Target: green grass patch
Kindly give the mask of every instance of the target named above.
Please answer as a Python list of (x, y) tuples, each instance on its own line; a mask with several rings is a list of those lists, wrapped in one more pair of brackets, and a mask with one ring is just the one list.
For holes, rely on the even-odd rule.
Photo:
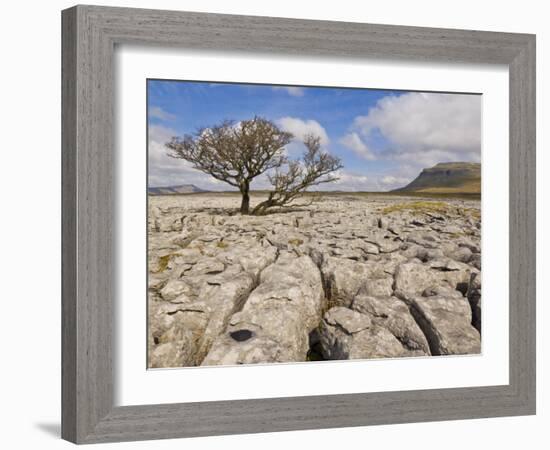
[(435, 201), (417, 201), (413, 202), (399, 203), (383, 208), (381, 212), (384, 214), (388, 214), (393, 212), (410, 211), (421, 213), (447, 213), (449, 209), (449, 204), (445, 202)]
[(301, 245), (305, 242), (301, 239), (297, 239), (297, 238), (295, 239), (289, 239), (288, 243), (292, 245), (297, 246)]
[(171, 259), (174, 255), (175, 254), (168, 254), (162, 256), (158, 258), (157, 265), (157, 270), (151, 270), (152, 273), (160, 273), (164, 271), (167, 267)]

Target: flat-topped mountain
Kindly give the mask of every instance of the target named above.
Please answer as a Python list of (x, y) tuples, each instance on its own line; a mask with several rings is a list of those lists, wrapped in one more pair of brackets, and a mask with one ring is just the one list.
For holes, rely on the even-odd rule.
[(481, 164), (469, 162), (449, 162), (447, 163), (440, 163), (430, 168), (423, 169), (419, 176), (406, 186), (395, 190), (392, 192), (410, 192), (433, 193), (468, 193), (470, 194), (481, 193)]
[(148, 187), (148, 194), (153, 195), (159, 195), (180, 194), (187, 193), (208, 192), (192, 184), (183, 184), (183, 185), (160, 187)]

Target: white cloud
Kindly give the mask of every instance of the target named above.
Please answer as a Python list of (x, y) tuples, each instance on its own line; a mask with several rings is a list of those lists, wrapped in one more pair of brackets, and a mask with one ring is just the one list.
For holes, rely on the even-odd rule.
[(157, 106), (152, 106), (154, 107), (149, 108), (148, 115), (149, 113), (149, 117), (156, 118), (162, 120), (164, 120), (171, 121), (176, 119), (176, 116), (163, 110), (163, 109)]
[(390, 156), (393, 160), (409, 163), (421, 168), (431, 167), (440, 162), (455, 162), (459, 161), (480, 162), (481, 153), (475, 152), (464, 152), (436, 149), (429, 149), (425, 150), (396, 153)]
[(322, 145), (328, 145), (330, 141), (326, 131), (321, 124), (314, 120), (304, 120), (292, 117), (282, 117), (275, 122), (284, 130), (293, 134), (297, 140), (303, 140), (307, 134), (312, 134), (319, 137)]
[(364, 116), (360, 116), (355, 119), (353, 127), (368, 143), (375, 133), (380, 133), (390, 144), (388, 158), (408, 162), (417, 166), (428, 166), (445, 161), (479, 161), (481, 149), (481, 97), (476, 95), (421, 93), (409, 93), (398, 96), (388, 96), (383, 98)]
[[(235, 190), (232, 186), (217, 180), (210, 176), (193, 168), (191, 164), (186, 161), (169, 157), (165, 145), (172, 137), (178, 135), (178, 132), (170, 128), (158, 125), (149, 127), (149, 152), (148, 171), (149, 186), (153, 187), (178, 185), (183, 184), (193, 184), (203, 189), (215, 191)], [(347, 191), (370, 191), (387, 190), (402, 186), (408, 183), (411, 179), (403, 177), (406, 175), (380, 177), (379, 175), (366, 175), (341, 169), (335, 175), (340, 179), (335, 182), (322, 184), (315, 188), (320, 191), (332, 191), (336, 190)], [(263, 174), (252, 182), (252, 189), (271, 189), (267, 174)], [(402, 165), (404, 171), (407, 172), (410, 168)]]
[(160, 125), (151, 125), (148, 129), (148, 136), (149, 142), (157, 142), (163, 145), (167, 142), (171, 140), (172, 137), (180, 135), (179, 133), (171, 128)]
[(340, 169), (332, 175), (338, 178), (336, 181), (320, 184), (309, 190), (314, 191), (318, 191), (322, 192), (331, 191), (349, 191), (351, 192), (368, 191), (376, 190), (375, 187), (377, 183), (375, 179), (371, 179), (369, 176), (362, 174), (348, 171), (344, 169)]
[(305, 92), (303, 88), (299, 87), (289, 86), (273, 86), (273, 90), (282, 90), (286, 91), (289, 95), (297, 97), (303, 97)]
[(397, 179), (396, 177), (390, 175), (388, 176), (384, 176), (381, 180), (382, 184), (384, 184), (391, 185), (396, 183)]
[(386, 175), (388, 176), (383, 176), (380, 180), (381, 185), (383, 185), (385, 190), (390, 190), (406, 186), (412, 179), (405, 177), (398, 177), (391, 175)]
[(337, 181), (321, 186), (320, 190), (332, 190), (372, 192), (381, 191), (389, 191), (407, 185), (414, 177), (410, 178), (405, 176), (386, 175), (377, 173), (366, 175), (351, 171), (344, 170), (340, 170), (336, 175), (340, 178)]
[(360, 157), (369, 160), (375, 159), (375, 156), (368, 147), (361, 139), (357, 132), (350, 132), (340, 139), (340, 143), (353, 151)]
[(335, 182), (326, 184), (324, 187), (328, 190), (362, 191), (370, 190), (372, 187), (372, 182), (369, 176), (360, 174), (349, 172), (345, 170), (339, 170), (335, 175), (339, 178)]
[(173, 136), (177, 136), (179, 133), (172, 129), (158, 125), (149, 126), (148, 165), (148, 181), (150, 187), (171, 186), (185, 184), (194, 184), (202, 189), (213, 190), (234, 190), (231, 186), (193, 168), (191, 164), (183, 160), (169, 157), (165, 145)]
[[(235, 188), (226, 183), (217, 180), (211, 176), (193, 168), (191, 164), (186, 161), (169, 157), (165, 145), (171, 138), (181, 134), (173, 129), (160, 125), (151, 125), (148, 134), (149, 138), (148, 175), (150, 187), (169, 186), (183, 184), (194, 184), (201, 188), (209, 190), (235, 190)], [(319, 135), (323, 143), (328, 142), (328, 138), (323, 127), (315, 121), (304, 121), (292, 118), (283, 118), (280, 127), (292, 132), (299, 139), (309, 132)], [(252, 189), (267, 189), (271, 187), (266, 174), (255, 179), (252, 184)], [(291, 155), (297, 157), (304, 151), (304, 146), (295, 140), (289, 144), (287, 149)], [(290, 128), (284, 127), (282, 123), (286, 124)], [(239, 126), (238, 122), (235, 126)]]

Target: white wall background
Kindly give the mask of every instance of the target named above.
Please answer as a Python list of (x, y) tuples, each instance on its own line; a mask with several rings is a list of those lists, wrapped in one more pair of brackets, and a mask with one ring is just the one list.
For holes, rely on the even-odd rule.
[[(2, 428), (0, 443), (3, 448), (67, 448), (71, 445), (59, 439), (60, 391), (60, 10), (73, 5), (70, 0), (5, 2), (0, 20), (2, 63), (0, 90), (1, 137), (0, 156), (2, 204), (0, 225), (1, 327), (0, 407)], [(282, 0), (263, 2), (256, 0), (189, 0), (127, 1), (98, 1), (103, 5), (139, 7), (378, 23), (537, 33), (538, 230), (549, 229), (548, 208), (542, 208), (550, 183), (542, 177), (550, 168), (542, 149), (548, 147), (548, 131), (544, 127), (550, 120), (548, 48), (550, 37), (545, 2), (533, 0), (497, 1), (462, 0), (458, 2), (391, 0), (380, 2), (360, 2), (356, 0), (340, 0), (333, 2)], [(117, 448), (174, 448), (203, 449), (221, 446), (227, 449), (278, 448), (306, 446), (318, 449), (352, 446), (379, 448), (439, 449), (490, 448), (542, 448), (549, 435), (544, 423), (549, 421), (550, 396), (544, 382), (544, 365), (549, 362), (545, 340), (549, 333), (543, 329), (550, 319), (542, 299), (549, 293), (542, 281), (548, 266), (542, 258), (548, 249), (548, 239), (539, 231), (538, 242), (538, 416), (310, 431), (120, 444)]]

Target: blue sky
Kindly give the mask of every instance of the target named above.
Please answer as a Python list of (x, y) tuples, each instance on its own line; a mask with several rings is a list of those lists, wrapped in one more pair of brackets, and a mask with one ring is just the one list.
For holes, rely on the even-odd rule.
[[(235, 84), (162, 80), (148, 80), (149, 180), (150, 186), (164, 186), (191, 183), (206, 189), (226, 190), (231, 188), (191, 168), (188, 163), (167, 157), (164, 143), (172, 137), (194, 132), (199, 128), (214, 125), (226, 119), (237, 121), (249, 119), (257, 115), (271, 120), (284, 129), (293, 133), (297, 139), (286, 148), (290, 157), (299, 157), (304, 148), (299, 139), (309, 132), (321, 136), (324, 150), (341, 158), (344, 167), (339, 174), (340, 182), (322, 186), (327, 189), (380, 191), (391, 189), (405, 184), (414, 178), (422, 168), (446, 161), (480, 161), (481, 97), (475, 95), (420, 93), (407, 91)], [(266, 178), (256, 180), (252, 188), (266, 188)]]

